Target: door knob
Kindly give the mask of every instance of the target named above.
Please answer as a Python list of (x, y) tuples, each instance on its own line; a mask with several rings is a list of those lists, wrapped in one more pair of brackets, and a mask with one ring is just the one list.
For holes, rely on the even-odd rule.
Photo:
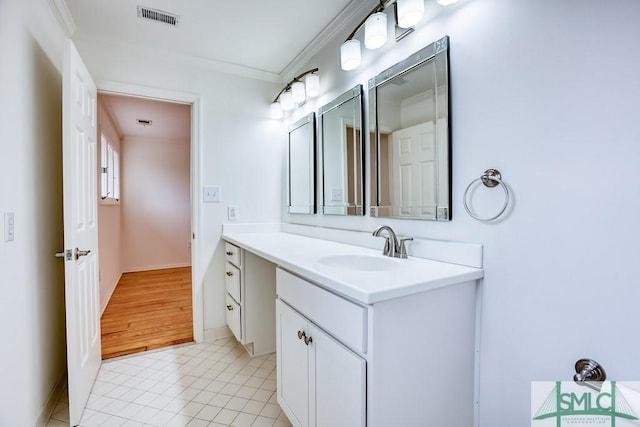
[(75, 259), (77, 260), (82, 256), (86, 256), (92, 251), (90, 250), (79, 250), (77, 247), (75, 250)]

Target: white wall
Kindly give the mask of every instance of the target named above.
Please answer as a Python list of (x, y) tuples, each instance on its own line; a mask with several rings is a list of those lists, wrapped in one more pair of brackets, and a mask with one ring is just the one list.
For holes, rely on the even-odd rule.
[[(122, 143), (121, 174), (122, 237), (120, 251), (122, 271), (127, 272), (187, 266), (191, 266), (191, 223), (190, 178), (190, 140), (167, 140), (151, 138), (125, 137)], [(188, 122), (183, 126), (190, 127)]]
[[(121, 247), (121, 207), (120, 203), (103, 202), (98, 200), (99, 263), (100, 301), (101, 312), (103, 313), (122, 274), (120, 247)], [(101, 96), (99, 94), (97, 103), (98, 121), (98, 138), (102, 132), (117, 152), (121, 154), (121, 140), (115, 126), (105, 107)], [(98, 168), (101, 164), (101, 150), (98, 150)], [(101, 184), (100, 173), (97, 180), (99, 187)]]
[[(339, 71), (339, 45), (348, 34), (340, 34), (300, 70), (319, 66), (324, 96), (297, 112), (293, 120), (316, 109), (357, 83), (366, 84), (369, 78), (447, 33), (451, 38), (451, 70), (453, 149), (453, 218), (452, 222), (413, 221), (367, 218), (342, 218), (283, 214), (285, 221), (368, 230), (384, 222), (403, 234), (428, 238), (483, 243), (485, 248), (480, 355), (480, 427), (519, 426), (530, 425), (530, 382), (534, 380), (571, 380), (576, 359), (589, 356), (603, 364), (611, 379), (634, 380), (640, 379), (637, 307), (640, 296), (637, 275), (638, 213), (640, 209), (640, 127), (638, 123), (640, 60), (638, 53), (640, 2), (629, 0), (602, 1), (594, 0), (539, 1), (462, 0), (458, 4), (419, 24), (416, 32), (396, 45), (392, 42), (379, 51), (363, 51), (363, 66), (352, 72)], [(489, 167), (499, 168), (513, 195), (508, 215), (500, 221), (488, 225), (471, 219), (463, 209), (463, 192), (468, 183)], [(482, 190), (473, 201), (482, 215), (499, 208), (502, 198), (500, 190)], [(436, 9), (435, 2), (427, 1), (428, 9)]]
[(223, 246), (220, 242), (221, 224), (227, 221), (227, 207), (232, 204), (239, 208), (238, 222), (272, 222), (280, 220), (282, 205), (283, 160), (286, 142), (286, 129), (283, 124), (269, 119), (269, 103), (282, 87), (281, 85), (211, 71), (196, 64), (176, 62), (169, 56), (134, 50), (126, 46), (76, 39), (76, 44), (99, 88), (105, 82), (116, 82), (197, 94), (201, 100), (201, 130), (202, 146), (199, 155), (201, 174), (193, 178), (202, 185), (220, 185), (222, 203), (202, 203), (202, 188), (194, 195), (201, 220), (201, 231), (194, 242), (200, 249), (201, 274), (194, 279), (203, 285), (205, 328), (214, 331), (225, 326), (223, 266), (224, 261)]
[(0, 333), (4, 345), (0, 357), (0, 426), (31, 426), (46, 418), (46, 404), (65, 372), (64, 297), (63, 263), (52, 255), (63, 248), (62, 221), (62, 80), (61, 76), (63, 36), (45, 3), (38, 0), (1, 0), (0, 8), (0, 134), (0, 211), (13, 211), (15, 215), (15, 241), (6, 243), (0, 238)]

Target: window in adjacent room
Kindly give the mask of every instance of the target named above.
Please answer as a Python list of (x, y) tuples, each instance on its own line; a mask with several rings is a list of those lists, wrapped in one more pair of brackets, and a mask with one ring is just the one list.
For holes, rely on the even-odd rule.
[(103, 134), (101, 136), (101, 199), (104, 201), (110, 201), (117, 202), (120, 198), (120, 185), (119, 162), (119, 154)]

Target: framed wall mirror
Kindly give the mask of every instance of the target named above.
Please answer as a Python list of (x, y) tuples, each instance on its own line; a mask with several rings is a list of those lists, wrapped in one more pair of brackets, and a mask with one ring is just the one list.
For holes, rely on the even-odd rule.
[(316, 213), (315, 178), (316, 127), (315, 118), (315, 113), (311, 113), (290, 126), (289, 131), (288, 156), (288, 212), (300, 214), (312, 214)]
[(362, 95), (362, 85), (358, 85), (319, 109), (319, 128), (322, 151), (322, 213), (330, 215), (364, 215), (364, 159), (362, 125), (362, 112), (363, 108)]
[(449, 38), (447, 35), (369, 80), (371, 163), (371, 203), (370, 216), (449, 221), (451, 218), (451, 163), (449, 57)]

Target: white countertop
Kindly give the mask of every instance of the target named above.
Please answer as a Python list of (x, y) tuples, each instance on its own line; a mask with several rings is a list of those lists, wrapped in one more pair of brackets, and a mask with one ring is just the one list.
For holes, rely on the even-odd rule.
[(277, 231), (273, 232), (224, 233), (222, 238), (274, 263), (291, 272), (307, 279), (331, 291), (363, 304), (373, 304), (386, 300), (401, 297), (450, 285), (483, 278), (484, 273), (483, 269), (414, 257), (402, 260), (394, 257), (393, 261), (401, 264), (400, 268), (380, 271), (360, 271), (324, 265), (318, 262), (322, 257), (348, 254), (359, 255), (380, 256), (385, 262), (392, 259), (381, 255), (381, 251), (362, 247)]

